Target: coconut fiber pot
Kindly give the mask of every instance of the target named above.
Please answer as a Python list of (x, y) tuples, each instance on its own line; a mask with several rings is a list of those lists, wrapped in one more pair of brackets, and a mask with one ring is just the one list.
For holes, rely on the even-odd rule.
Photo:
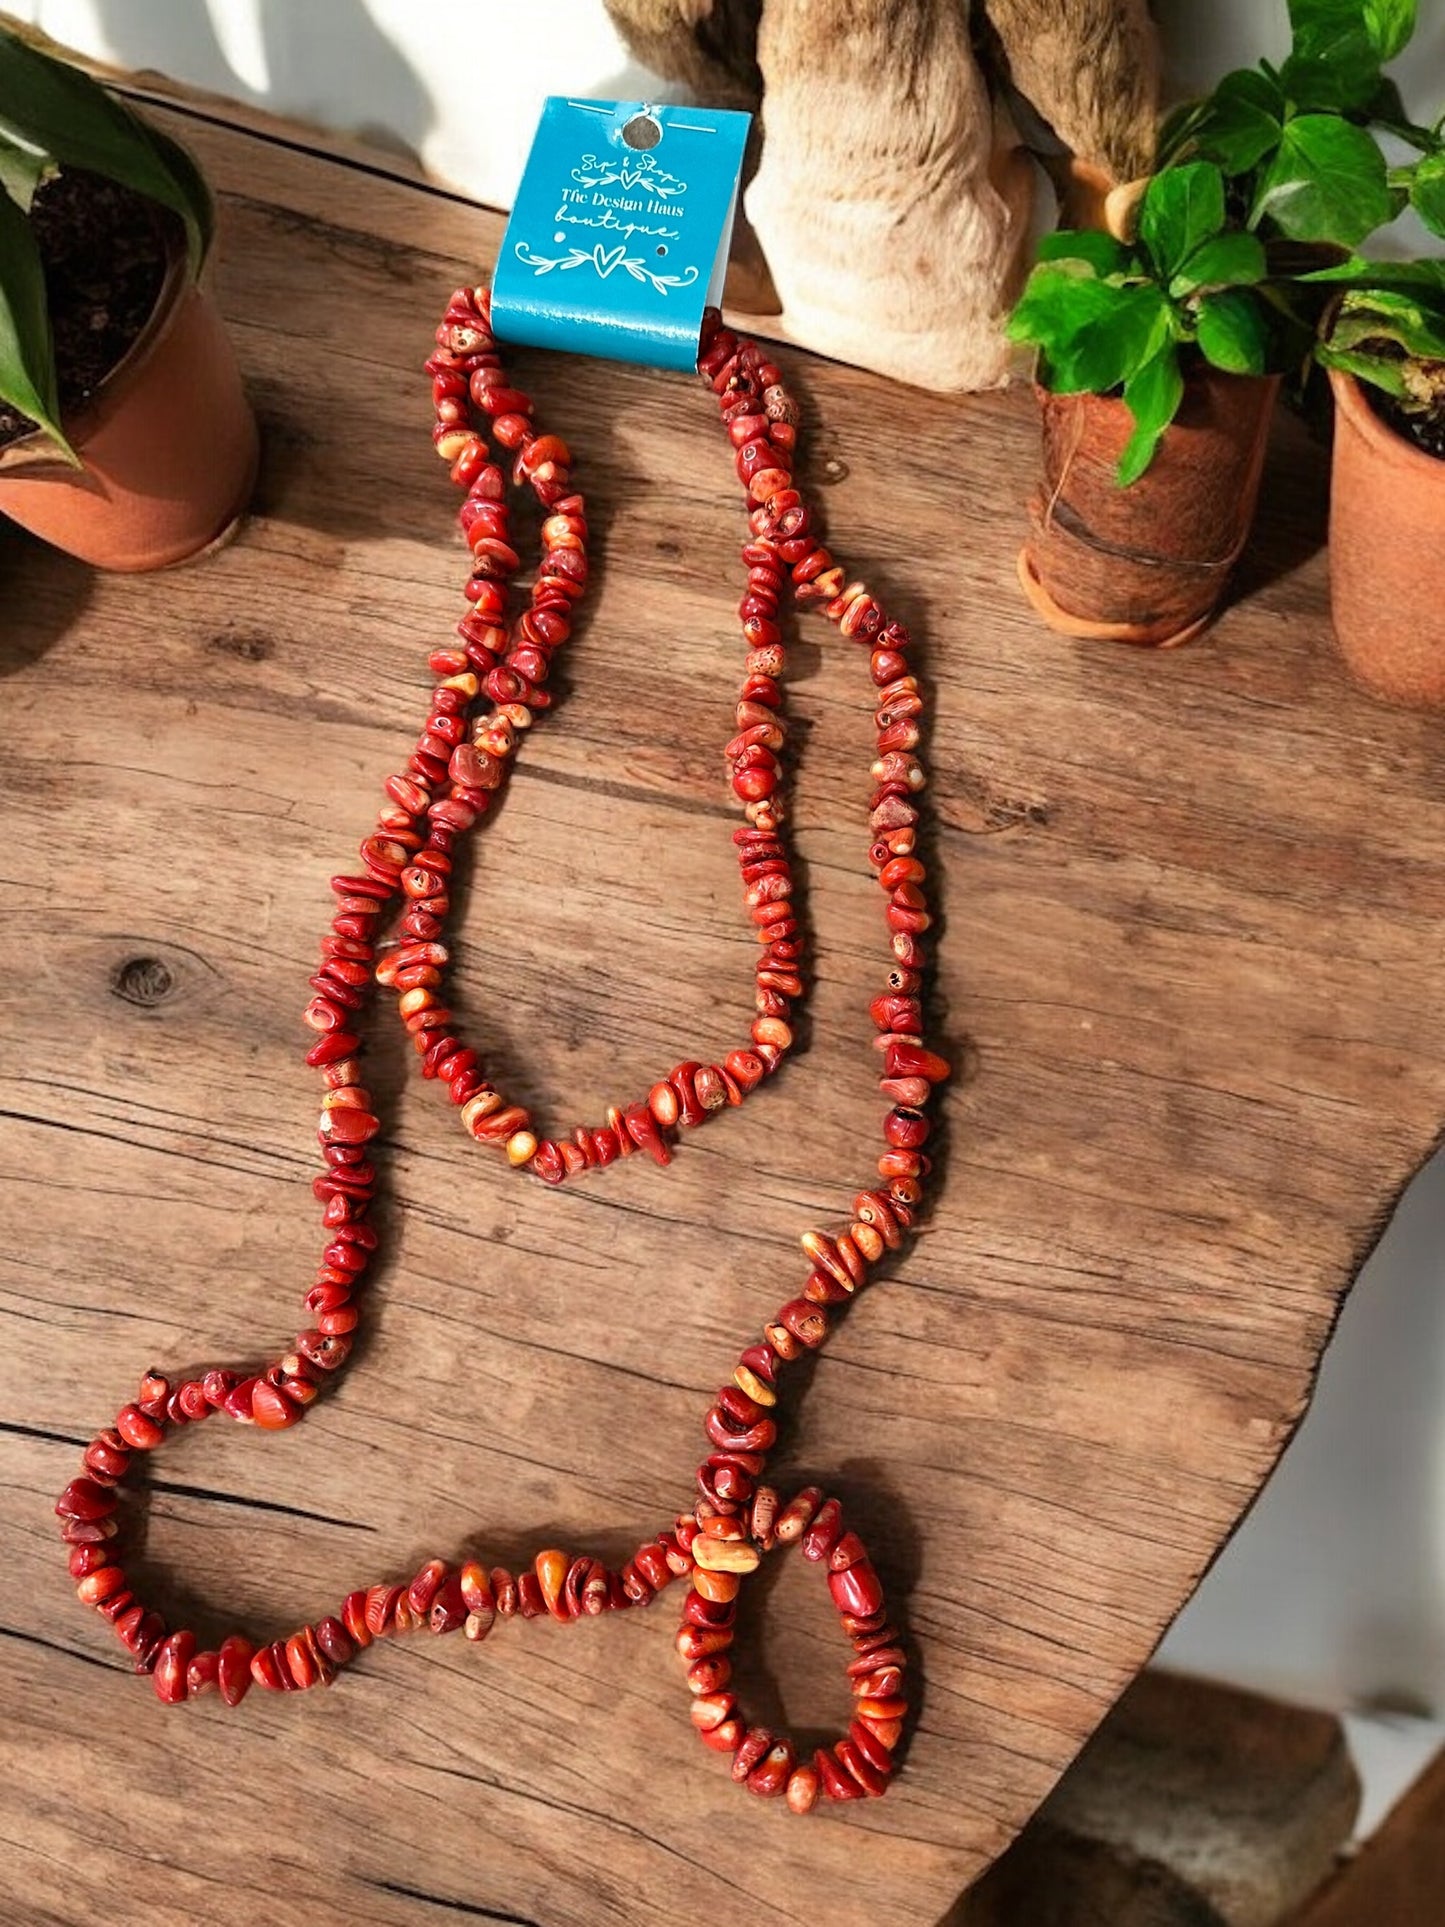
[(179, 257), (173, 260), (149, 323), (82, 413), (65, 419), (66, 431), (84, 466), (76, 470), (57, 456), (49, 439), (38, 433), (0, 451), (0, 511), (46, 541), (100, 567), (128, 571), (156, 569), (182, 560), (213, 543), (240, 517), (254, 485), (259, 442), (229, 339), (209, 296), (191, 282)]
[(1178, 417), (1165, 433), (1150, 469), (1127, 490), (1114, 479), (1117, 465), (1134, 422), (1122, 399), (1039, 392), (1043, 431), (1043, 480), (1030, 505), (1030, 534), (1019, 559), (1019, 577), (1029, 599), (1044, 620), (1061, 633), (1165, 647), (1185, 642), (1207, 624), (1227, 585), (1253, 520), (1278, 379), (1232, 376), (1204, 367), (1189, 375)]
[(1387, 701), (1416, 706), (1445, 707), (1445, 464), (1396, 433), (1372, 408), (1359, 382), (1346, 372), (1330, 370), (1336, 406), (1331, 498), (1329, 559), (1332, 609), (1338, 643), (1351, 672), (1366, 689)]

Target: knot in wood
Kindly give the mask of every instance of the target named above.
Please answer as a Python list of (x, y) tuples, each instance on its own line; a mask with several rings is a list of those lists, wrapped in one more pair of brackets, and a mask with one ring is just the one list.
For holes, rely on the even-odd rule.
[(162, 959), (152, 956), (137, 956), (126, 960), (117, 965), (112, 973), (111, 988), (114, 995), (140, 1008), (153, 1008), (168, 999), (176, 989), (176, 979), (171, 969)]

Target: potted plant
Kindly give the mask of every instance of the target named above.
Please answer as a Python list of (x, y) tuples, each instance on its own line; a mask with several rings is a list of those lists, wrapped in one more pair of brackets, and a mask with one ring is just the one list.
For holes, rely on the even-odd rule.
[(240, 516), (254, 480), (258, 441), (230, 345), (214, 306), (198, 284), (212, 235), (211, 198), (190, 156), (86, 75), (0, 27), (0, 511), (66, 551), (104, 567), (133, 570), (166, 566), (210, 544)]
[(1445, 706), (1445, 588), (1440, 565), (1445, 549), (1445, 261), (1377, 262), (1354, 260), (1317, 277), (1340, 294), (1321, 331), (1315, 357), (1327, 368), (1336, 403), (1330, 511), (1330, 587), (1335, 630), (1345, 661), (1363, 685), (1386, 700), (1425, 706)]
[(1305, 362), (1325, 291), (1310, 285), (1320, 262), (1345, 254), (1413, 195), (1423, 210), (1445, 185), (1425, 158), (1412, 170), (1389, 170), (1375, 130), (1388, 128), (1428, 147), (1429, 131), (1410, 127), (1397, 91), (1381, 70), (1407, 42), (1414, 23), (1413, 0), (1291, 0), (1293, 44), (1287, 61), (1228, 74), (1207, 98), (1179, 109), (1160, 129), (1159, 168), (1136, 203), (1136, 223), (1111, 236), (1064, 232), (1049, 238), (1010, 323), (1012, 337), (1035, 348), (1044, 425), (1044, 473), (1020, 562), (1020, 579), (1034, 607), (1062, 632), (1162, 645), (1185, 641), (1208, 622), (1250, 528), (1279, 373)]
[(1010, 323), (1011, 337), (1036, 347), (1043, 428), (1043, 478), (1031, 505), (1031, 528), (1018, 565), (1026, 594), (1051, 626), (1068, 633), (1164, 646), (1184, 641), (1208, 619), (1246, 534), (1257, 492), (1274, 390), (1271, 317), (1258, 289), (1266, 274), (1265, 248), (1256, 235), (1228, 228), (1224, 175), (1213, 163), (1191, 161), (1154, 175), (1139, 204), (1136, 236), (1130, 243), (1095, 231), (1061, 232), (1049, 238)]

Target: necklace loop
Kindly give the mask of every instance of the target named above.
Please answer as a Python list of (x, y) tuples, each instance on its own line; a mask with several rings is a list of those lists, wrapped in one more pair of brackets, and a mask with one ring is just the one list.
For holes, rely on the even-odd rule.
[[(134, 1399), (92, 1441), (55, 1507), (79, 1598), (104, 1616), (167, 1704), (213, 1692), (235, 1706), (253, 1686), (286, 1693), (324, 1684), (374, 1640), (420, 1627), (483, 1642), (501, 1618), (576, 1620), (647, 1604), (678, 1577), (689, 1579), (676, 1646), (686, 1666), (693, 1725), (753, 1794), (784, 1797), (793, 1811), (881, 1794), (890, 1782), (909, 1706), (906, 1648), (887, 1616), (881, 1579), (838, 1502), (809, 1486), (785, 1504), (765, 1480), (786, 1366), (823, 1345), (839, 1314), (907, 1235), (924, 1200), (930, 1099), (949, 1067), (924, 1041), (925, 867), (916, 850), (923, 694), (908, 665), (908, 635), (832, 558), (793, 479), (798, 409), (765, 351), (709, 318), (698, 371), (717, 399), (750, 513), (740, 620), (747, 653), (726, 764), (746, 822), (734, 834), (746, 908), (759, 942), (750, 1040), (714, 1065), (684, 1059), (644, 1095), (609, 1108), (605, 1123), (549, 1138), (497, 1087), (445, 1001), (451, 881), (459, 845), (499, 795), (526, 730), (551, 706), (547, 675), (587, 586), (586, 519), (566, 442), (535, 429), (531, 400), (506, 382), (483, 290), (453, 294), (429, 359), (437, 448), (465, 496), (459, 518), (471, 556), (457, 641), (432, 653), (429, 710), (405, 767), (384, 780), (385, 805), (360, 849), (361, 869), (331, 879), (336, 901), (303, 1017), (313, 1039), (305, 1059), (322, 1077), (321, 1172), (312, 1183), (326, 1235), (302, 1330), (287, 1353), (256, 1371), (217, 1366), (178, 1383), (148, 1370)], [(267, 1431), (297, 1424), (346, 1361), (361, 1314), (357, 1294), (380, 1243), (369, 1213), (378, 1180), (369, 1149), (383, 1127), (362, 1078), (362, 1020), (373, 980), (394, 993), (426, 1078), (443, 1083), (469, 1134), (553, 1185), (641, 1151), (666, 1166), (679, 1135), (738, 1105), (779, 1067), (793, 1043), (792, 1009), (803, 994), (803, 940), (785, 838), (782, 601), (789, 594), (865, 647), (877, 700), (868, 857), (883, 892), (890, 960), (883, 992), (870, 1007), (888, 1103), (876, 1183), (856, 1194), (847, 1226), (802, 1234), (806, 1279), (745, 1350), (703, 1418), (708, 1451), (696, 1473), (697, 1499), (620, 1567), (548, 1547), (523, 1571), (430, 1559), (410, 1582), (383, 1582), (351, 1592), (337, 1610), (259, 1648), (238, 1632), (210, 1651), (136, 1597), (119, 1556), (123, 1484), (137, 1458), (216, 1412)], [(794, 1542), (823, 1571), (851, 1648), (852, 1720), (846, 1737), (800, 1762), (789, 1740), (747, 1724), (729, 1684), (738, 1596), (766, 1552)], [(542, 505), (541, 559), (520, 617), (508, 619), (506, 586), (520, 565), (510, 540), (505, 474), (493, 446)], [(383, 919), (399, 907), (396, 935), (383, 936)]]

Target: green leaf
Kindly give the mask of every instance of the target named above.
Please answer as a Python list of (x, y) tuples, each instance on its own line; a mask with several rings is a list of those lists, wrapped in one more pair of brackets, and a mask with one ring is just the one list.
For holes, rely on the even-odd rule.
[(1140, 208), (1139, 237), (1163, 279), (1172, 276), (1205, 241), (1218, 234), (1224, 225), (1225, 211), (1223, 177), (1218, 167), (1209, 162), (1191, 162), (1169, 168), (1151, 178)]
[(1370, 0), (1289, 0), (1289, 17), (1293, 33), (1291, 57), (1314, 62), (1329, 63), (1356, 57), (1361, 47), (1374, 56), (1376, 50), (1364, 17)]
[(8, 194), (24, 212), (28, 213), (37, 185), (51, 165), (49, 157), (37, 149), (16, 142), (0, 133), (0, 191)]
[(1402, 374), (1400, 363), (1393, 358), (1338, 350), (1328, 343), (1321, 343), (1317, 350), (1318, 359), (1323, 365), (1343, 370), (1401, 400), (1410, 399), (1410, 390)]
[(1146, 471), (1153, 459), (1160, 439), (1176, 415), (1184, 391), (1176, 347), (1171, 341), (1140, 369), (1125, 385), (1124, 399), (1134, 418), (1135, 428), (1121, 456), (1116, 473), (1120, 487), (1129, 487)]
[(1407, 291), (1378, 288), (1347, 294), (1330, 327), (1328, 337), (1331, 347), (1347, 351), (1371, 342), (1392, 341), (1404, 354), (1419, 360), (1445, 360), (1445, 303), (1422, 300)]
[(210, 202), (192, 162), (176, 165), (179, 148), (78, 69), (36, 51), (8, 30), (0, 28), (0, 133), (8, 132), (45, 151), (60, 166), (88, 169), (131, 188), (179, 215), (185, 225), (192, 273), (200, 271), (210, 232)]
[(1414, 34), (1416, 23), (1416, 0), (1364, 0), (1364, 22), (1366, 31), (1381, 62), (1388, 63), (1402, 51)]
[(1285, 125), (1278, 149), (1260, 181), (1251, 224), (1268, 217), (1288, 238), (1353, 245), (1392, 217), (1385, 159), (1369, 132), (1331, 115), (1300, 115)]
[(1170, 283), (1170, 294), (1180, 299), (1203, 288), (1218, 288), (1255, 284), (1264, 279), (1268, 270), (1264, 244), (1252, 233), (1234, 232), (1220, 234), (1207, 241), (1192, 254)]
[(0, 192), (0, 397), (47, 432), (70, 462), (80, 465), (60, 426), (54, 362), (41, 260), (27, 217), (8, 195)]
[(1204, 114), (1193, 132), (1192, 148), (1200, 158), (1214, 161), (1232, 176), (1249, 172), (1279, 144), (1286, 107), (1284, 96), (1277, 83), (1259, 70), (1245, 69), (1226, 75), (1204, 106)]
[(1368, 289), (1378, 287), (1431, 288), (1445, 295), (1445, 259), (1431, 257), (1412, 260), (1375, 260), (1353, 255), (1344, 261), (1300, 275), (1298, 279), (1306, 283), (1337, 284)]
[(1380, 76), (1377, 59), (1366, 35), (1361, 31), (1353, 50), (1327, 59), (1312, 59), (1293, 54), (1284, 64), (1281, 77), (1291, 104), (1297, 112), (1327, 112), (1333, 114), (1357, 114), (1365, 112), (1378, 89)]
[(1198, 308), (1197, 339), (1200, 350), (1215, 367), (1230, 373), (1257, 375), (1265, 372), (1268, 360), (1269, 342), (1268, 324), (1259, 302), (1253, 295), (1241, 290), (1227, 290), (1203, 297)]
[(1351, 107), (1365, 103), (1378, 83), (1378, 67), (1395, 59), (1409, 42), (1416, 27), (1417, 0), (1291, 0), (1289, 12), (1294, 33), (1293, 51), (1282, 72), (1283, 81), (1297, 105)]
[(1207, 121), (1212, 103), (1208, 98), (1182, 102), (1167, 112), (1161, 120), (1158, 131), (1156, 153), (1158, 167), (1168, 167), (1183, 150), (1193, 148), (1196, 131)]
[(193, 220), (200, 244), (199, 256), (191, 256), (191, 271), (196, 274), (210, 251), (215, 235), (215, 205), (209, 186), (190, 152), (158, 127), (137, 117), (137, 123), (173, 177), (190, 208), (190, 216), (187, 220), (188, 241)]
[(1034, 270), (1009, 323), (1010, 338), (1035, 345), (1043, 355), (1045, 384), (1058, 393), (1107, 393), (1123, 384), (1166, 343), (1172, 327), (1169, 307), (1162, 290), (1154, 283), (1120, 284), (1070, 272), (1056, 264), (1046, 264)]
[(1038, 244), (1037, 256), (1040, 262), (1063, 263), (1075, 262), (1088, 268), (1102, 278), (1111, 274), (1126, 272), (1130, 265), (1130, 252), (1123, 244), (1104, 232), (1093, 230), (1059, 230), (1043, 237)]
[(1290, 0), (1290, 19), (1295, 32), (1292, 51), (1281, 71), (1282, 82), (1295, 109), (1346, 112), (1364, 109), (1378, 89), (1380, 61), (1392, 56), (1383, 49), (1394, 46), (1403, 27), (1406, 40), (1413, 27), (1414, 0)]
[(1414, 168), (1410, 186), (1410, 202), (1423, 223), (1435, 235), (1445, 238), (1445, 152), (1423, 156)]

